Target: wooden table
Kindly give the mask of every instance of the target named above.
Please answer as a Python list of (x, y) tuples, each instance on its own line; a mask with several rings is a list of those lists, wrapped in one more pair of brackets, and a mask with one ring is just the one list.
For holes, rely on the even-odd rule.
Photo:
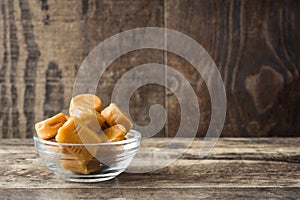
[[(197, 155), (199, 146), (204, 142), (199, 139), (195, 140), (189, 149), (174, 163), (170, 166), (152, 173), (138, 174), (123, 173), (113, 180), (97, 183), (76, 183), (66, 182), (58, 178), (44, 166), (40, 160), (36, 158), (32, 139), (20, 140), (16, 139), (0, 141), (0, 198), (17, 199), (63, 199), (86, 198), (104, 198), (153, 199), (191, 199), (224, 198), (228, 199), (235, 198), (241, 199), (290, 198), (295, 199), (300, 197), (300, 138), (221, 138), (212, 152), (204, 159), (199, 159)], [(167, 138), (143, 139), (143, 151), (154, 148), (158, 145), (166, 144), (171, 140)], [(176, 148), (182, 148), (179, 143)]]

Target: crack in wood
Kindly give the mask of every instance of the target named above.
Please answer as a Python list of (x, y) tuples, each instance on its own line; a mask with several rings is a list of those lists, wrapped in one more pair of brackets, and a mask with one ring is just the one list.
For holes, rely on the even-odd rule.
[(276, 162), (280, 162), (291, 163), (300, 164), (300, 155), (298, 156), (289, 156), (273, 157), (265, 156), (265, 155), (262, 157), (247, 155), (239, 154), (227, 154), (223, 156), (222, 155), (212, 156), (207, 156), (204, 158), (199, 158), (199, 156), (195, 155), (189, 155), (185, 154), (180, 158), (187, 160), (226, 160), (245, 161), (257, 161)]

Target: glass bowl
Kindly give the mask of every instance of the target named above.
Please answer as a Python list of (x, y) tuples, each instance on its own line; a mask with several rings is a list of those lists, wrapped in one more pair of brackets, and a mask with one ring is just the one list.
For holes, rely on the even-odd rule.
[[(40, 139), (35, 134), (34, 139), (35, 148), (38, 155), (43, 161), (47, 167), (60, 177), (68, 181), (77, 182), (97, 182), (109, 180), (115, 177), (126, 170), (140, 146), (141, 135), (138, 131), (130, 130), (127, 134), (125, 140), (114, 142), (91, 144), (80, 144), (58, 143)], [(84, 153), (79, 156), (75, 156), (69, 153), (69, 150), (73, 150)], [(86, 154), (89, 160), (84, 160)], [(91, 154), (95, 154), (91, 160)]]

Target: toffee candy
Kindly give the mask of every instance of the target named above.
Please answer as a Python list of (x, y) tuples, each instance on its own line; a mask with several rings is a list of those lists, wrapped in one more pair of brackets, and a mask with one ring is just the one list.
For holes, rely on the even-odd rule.
[[(58, 133), (55, 138), (57, 142), (63, 143), (78, 144), (94, 144), (104, 142), (106, 142), (106, 138), (97, 133), (90, 129), (79, 120), (72, 117), (70, 117), (66, 123), (58, 130)], [(73, 147), (68, 147), (68, 151), (73, 154), (77, 156), (80, 160), (90, 160), (96, 155), (97, 151), (97, 147), (93, 146), (85, 146), (87, 147), (81, 146), (71, 146)]]
[(125, 127), (122, 125), (119, 124), (112, 126), (104, 130), (104, 133), (107, 138), (110, 142), (115, 142), (120, 141), (125, 139), (126, 131)]
[(121, 111), (121, 110), (115, 103), (111, 103), (109, 106), (104, 109), (103, 110), (101, 113), (104, 117), (106, 121), (106, 122), (109, 126), (113, 126), (117, 124), (120, 124), (124, 126), (127, 132), (133, 127), (132, 123), (131, 122), (125, 113)]
[(73, 97), (70, 103), (70, 109), (69, 107), (70, 116), (72, 116), (74, 111), (75, 111), (79, 108), (77, 107), (82, 107), (98, 111), (98, 112), (102, 112), (101, 111), (102, 102), (100, 98), (95, 95), (91, 94), (80, 94), (82, 95), (78, 95), (74, 97)]
[(63, 113), (60, 113), (50, 118), (35, 124), (35, 129), (39, 138), (46, 140), (47, 140), (51, 139), (55, 137), (57, 133), (59, 128), (67, 121), (67, 119)]

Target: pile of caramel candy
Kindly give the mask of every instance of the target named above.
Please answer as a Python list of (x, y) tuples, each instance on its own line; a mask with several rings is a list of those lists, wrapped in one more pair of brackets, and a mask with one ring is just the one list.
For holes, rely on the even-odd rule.
[[(43, 121), (36, 123), (35, 127), (37, 135), (40, 139), (47, 140), (54, 142), (74, 144), (91, 144), (107, 142), (117, 142), (126, 139), (126, 134), (133, 126), (131, 122), (116, 104), (112, 103), (101, 111), (102, 102), (100, 98), (92, 94), (81, 94), (71, 99), (69, 110), (69, 116), (60, 113)], [(62, 153), (61, 166), (66, 169), (83, 174), (89, 174), (96, 171), (100, 168), (100, 162), (95, 157), (99, 147), (91, 145), (83, 146), (69, 145), (67, 146), (62, 146)]]

